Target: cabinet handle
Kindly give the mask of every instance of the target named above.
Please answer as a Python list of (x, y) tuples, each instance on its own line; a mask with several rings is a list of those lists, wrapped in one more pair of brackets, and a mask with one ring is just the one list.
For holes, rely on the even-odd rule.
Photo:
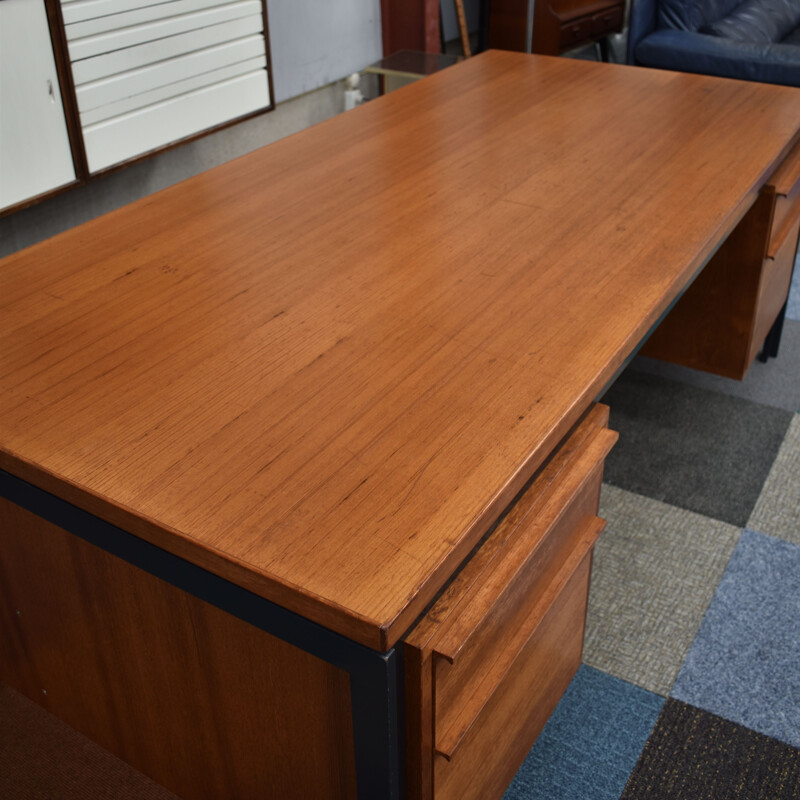
[(51, 79), (48, 79), (47, 82), (48, 94), (52, 103), (55, 103), (55, 96), (53, 83)]
[(776, 171), (768, 182), (768, 185), (774, 186), (776, 194), (783, 196), (788, 196), (792, 191), (800, 180), (800, 144), (796, 144), (794, 148), (790, 154)]
[[(442, 624), (436, 638), (432, 643), (432, 652), (452, 664), (479, 629), (494, 606), (499, 602), (523, 564), (533, 555), (529, 552), (520, 552), (515, 559), (506, 558), (500, 571), (496, 573), (491, 583), (483, 585), (483, 591), (479, 591), (468, 599), (464, 607)], [(574, 458), (557, 479), (558, 492), (554, 490), (544, 505), (537, 506), (535, 520), (530, 514), (530, 504), (534, 501), (529, 497), (522, 497), (519, 509), (523, 514), (520, 518), (520, 526), (528, 526), (534, 524), (548, 528), (555, 524), (561, 514), (564, 497), (560, 492), (574, 496), (598, 464), (602, 463), (618, 437), (617, 433), (607, 428), (598, 428), (589, 435)]]

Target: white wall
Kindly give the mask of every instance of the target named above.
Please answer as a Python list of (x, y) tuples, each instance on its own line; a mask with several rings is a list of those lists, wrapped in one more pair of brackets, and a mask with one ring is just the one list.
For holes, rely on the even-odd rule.
[(267, 0), (275, 95), (277, 102), (299, 95), (358, 71), (382, 57), (380, 0)]

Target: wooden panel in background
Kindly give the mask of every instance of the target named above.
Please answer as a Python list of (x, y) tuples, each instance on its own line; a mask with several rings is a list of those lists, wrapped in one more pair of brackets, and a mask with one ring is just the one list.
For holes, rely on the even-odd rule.
[(753, 335), (757, 309), (760, 279), (770, 228), (774, 199), (773, 191), (764, 191), (734, 230), (641, 349), (643, 355), (737, 379), (743, 378), (752, 361), (753, 349), (757, 351), (763, 341), (754, 341)]
[(440, 29), (439, 0), (381, 0), (381, 11), (383, 56), (387, 57), (400, 50), (408, 50), (435, 53), (441, 52)]
[(266, 798), (352, 798), (356, 790), (348, 674), (135, 568), (1, 498), (0, 501), (0, 679), (181, 797), (213, 800), (262, 800)]

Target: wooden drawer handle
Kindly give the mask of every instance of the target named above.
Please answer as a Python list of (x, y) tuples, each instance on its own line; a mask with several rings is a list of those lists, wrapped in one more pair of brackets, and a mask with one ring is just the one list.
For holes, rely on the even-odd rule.
[(784, 196), (788, 196), (796, 185), (800, 179), (800, 145), (795, 145), (794, 149), (787, 157), (768, 182), (768, 185), (774, 186), (776, 194)]
[[(516, 574), (525, 564), (531, 553), (526, 553), (519, 558), (508, 557), (502, 562), (506, 569), (493, 575), (491, 584), (484, 584), (483, 590), (468, 599), (463, 609), (444, 622), (431, 646), (434, 653), (452, 664), (480, 627), (491, 610), (500, 600)], [(578, 492), (597, 465), (603, 461), (618, 437), (617, 433), (607, 428), (598, 428), (590, 434), (581, 451), (561, 474), (550, 490), (550, 496), (544, 504), (536, 504), (536, 498), (529, 500), (524, 496), (519, 502), (527, 502), (533, 507), (537, 505), (535, 517), (548, 527), (554, 525), (564, 510), (564, 497), (556, 488), (563, 487), (573, 495)], [(520, 520), (527, 518), (529, 511), (520, 516)]]
[(516, 658), (535, 633), (545, 616), (591, 549), (605, 526), (605, 521), (597, 517), (591, 517), (585, 524), (577, 544), (556, 575), (525, 622), (525, 634), (506, 670), (492, 685), (474, 694), (461, 710), (447, 730), (435, 736), (435, 752), (449, 761), (453, 758), (459, 746), (500, 684)]
[(786, 240), (787, 237), (792, 230), (800, 214), (800, 196), (794, 200), (792, 207), (781, 222), (780, 229), (771, 236), (767, 254), (767, 258), (774, 259)]

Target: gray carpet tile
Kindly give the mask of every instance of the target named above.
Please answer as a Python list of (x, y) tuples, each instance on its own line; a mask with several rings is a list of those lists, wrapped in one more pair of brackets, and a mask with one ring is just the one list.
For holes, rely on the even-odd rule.
[(759, 403), (795, 412), (800, 408), (800, 321), (786, 319), (784, 326), (778, 357), (769, 359), (767, 363), (755, 361), (742, 382), (640, 356), (632, 361), (629, 369), (684, 383), (693, 386), (739, 397)]
[(793, 418), (788, 431), (775, 460), (748, 523), (748, 527), (759, 532), (776, 536), (800, 545), (800, 413)]
[(626, 369), (604, 396), (604, 401), (611, 406), (611, 427), (621, 434), (606, 463), (605, 480), (612, 485), (742, 527), (747, 523), (793, 416), (791, 412), (656, 376)]
[(589, 665), (655, 693), (668, 694), (698, 629), (741, 532), (740, 528), (604, 484), (601, 499), (601, 515), (609, 522), (595, 549), (587, 621), (584, 661)]

